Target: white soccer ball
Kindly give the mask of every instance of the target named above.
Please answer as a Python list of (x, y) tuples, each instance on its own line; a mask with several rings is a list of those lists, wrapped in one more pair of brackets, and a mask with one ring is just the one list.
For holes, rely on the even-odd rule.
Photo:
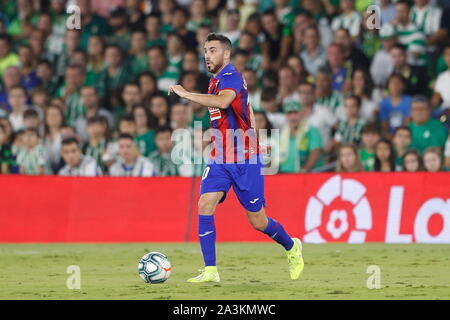
[(144, 255), (140, 260), (138, 266), (138, 272), (141, 278), (147, 283), (161, 283), (166, 281), (169, 277), (171, 273), (171, 264), (168, 258), (163, 254), (159, 252), (151, 252)]

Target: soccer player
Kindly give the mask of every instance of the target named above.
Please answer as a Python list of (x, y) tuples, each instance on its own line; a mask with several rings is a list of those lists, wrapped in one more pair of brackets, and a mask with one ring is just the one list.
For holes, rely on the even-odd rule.
[(248, 94), (245, 81), (242, 74), (238, 72), (230, 62), (230, 58), (232, 51), (232, 44), (228, 38), (219, 34), (212, 33), (207, 36), (204, 46), (205, 60), (207, 69), (213, 76), (209, 82), (208, 94), (190, 93), (180, 85), (169, 86), (169, 94), (173, 92), (182, 98), (198, 103), (209, 108), (214, 147), (202, 177), (198, 214), (199, 220), (199, 238), (205, 266), (200, 275), (187, 280), (192, 283), (215, 282), (220, 281), (216, 263), (216, 251), (215, 247), (216, 233), (214, 218), (214, 212), (218, 204), (224, 201), (227, 193), (231, 186), (245, 210), (249, 221), (255, 229), (264, 233), (283, 246), (287, 254), (291, 279), (295, 280), (299, 279), (304, 267), (301, 241), (296, 238), (291, 238), (280, 223), (266, 216), (265, 211), (263, 167), (258, 144), (256, 138), (253, 112), (247, 98)]

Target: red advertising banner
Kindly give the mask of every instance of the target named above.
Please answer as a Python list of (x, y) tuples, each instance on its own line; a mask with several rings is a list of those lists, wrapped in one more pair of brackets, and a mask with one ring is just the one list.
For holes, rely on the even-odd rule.
[[(200, 178), (194, 181), (190, 178), (116, 178), (112, 177), (82, 178), (43, 176), (0, 176), (2, 191), (0, 195), (0, 242), (166, 242), (197, 241), (197, 206)], [(265, 192), (268, 215), (281, 222), (291, 235), (312, 243), (337, 242), (361, 243), (368, 242), (410, 243), (450, 243), (450, 173), (376, 173), (328, 174), (266, 175)], [(216, 219), (217, 241), (271, 241), (265, 235), (251, 228), (234, 193), (231, 189), (225, 202), (217, 206)]]

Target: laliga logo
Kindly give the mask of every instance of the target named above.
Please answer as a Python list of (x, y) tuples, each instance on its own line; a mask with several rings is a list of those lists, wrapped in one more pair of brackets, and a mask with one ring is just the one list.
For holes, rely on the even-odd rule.
[(331, 178), (323, 184), (315, 196), (311, 196), (307, 205), (305, 219), (305, 228), (307, 233), (304, 237), (304, 241), (314, 243), (322, 243), (327, 242), (326, 238), (336, 241), (340, 240), (344, 242), (347, 237), (347, 242), (352, 243), (364, 243), (367, 231), (372, 228), (372, 211), (369, 202), (365, 196), (366, 190), (365, 186), (356, 180), (352, 179), (343, 179), (338, 175)]

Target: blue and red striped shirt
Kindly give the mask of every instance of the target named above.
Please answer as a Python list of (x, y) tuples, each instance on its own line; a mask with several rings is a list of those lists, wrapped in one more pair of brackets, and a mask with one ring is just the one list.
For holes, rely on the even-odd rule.
[(259, 153), (258, 143), (255, 130), (251, 127), (250, 113), (251, 115), (250, 105), (248, 98), (247, 86), (241, 73), (237, 71), (230, 62), (214, 77), (212, 77), (209, 83), (208, 94), (217, 95), (223, 90), (232, 90), (236, 93), (236, 97), (226, 109), (222, 109), (214, 107), (209, 107), (211, 128), (214, 132), (213, 137), (214, 147), (211, 154), (211, 159), (222, 160), (218, 157), (223, 157), (223, 162), (238, 162), (249, 159), (253, 155)]

